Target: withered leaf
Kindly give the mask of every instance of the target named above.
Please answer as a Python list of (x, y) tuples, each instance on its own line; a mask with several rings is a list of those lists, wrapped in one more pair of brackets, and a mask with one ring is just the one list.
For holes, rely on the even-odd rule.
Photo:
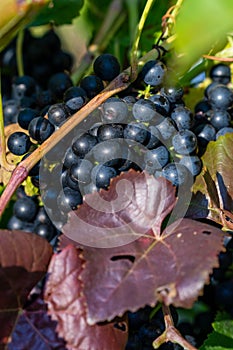
[(41, 296), (39, 296), (25, 308), (19, 314), (13, 331), (11, 335), (11, 340), (7, 347), (7, 350), (13, 350), (18, 349), (20, 343), (20, 349), (41, 350), (63, 350), (67, 349), (64, 339), (59, 338), (55, 330), (57, 323), (51, 319), (47, 312), (47, 306)]
[(167, 227), (160, 237), (156, 237), (151, 232), (151, 237), (143, 237), (125, 246), (108, 249), (84, 248), (84, 255), (87, 264), (81, 274), (84, 287), (84, 292), (88, 307), (88, 324), (94, 324), (101, 321), (113, 319), (116, 315), (120, 316), (127, 310), (134, 311), (147, 304), (153, 306), (159, 301), (179, 307), (190, 308), (201, 292), (205, 283), (207, 282), (212, 269), (218, 265), (218, 254), (223, 248), (223, 234), (220, 229), (189, 219), (181, 219)]
[(140, 173), (135, 171), (130, 171), (120, 175), (112, 180), (109, 190), (105, 190), (87, 195), (83, 204), (74, 212), (70, 212), (68, 222), (63, 229), (63, 233), (75, 242), (88, 246), (106, 248), (123, 245), (131, 242), (143, 235), (149, 230), (152, 230), (155, 236), (159, 236), (161, 232), (161, 225), (166, 216), (170, 213), (176, 203), (175, 188), (170, 182), (163, 178), (156, 179), (145, 172)]
[(86, 301), (83, 292), (83, 284), (80, 279), (80, 274), (84, 267), (84, 262), (81, 256), (81, 252), (73, 246), (69, 245), (59, 253), (54, 255), (50, 263), (49, 272), (50, 275), (45, 288), (45, 299), (48, 305), (49, 313), (53, 319), (58, 322), (56, 329), (60, 337), (64, 338), (68, 350), (85, 350), (89, 349), (96, 350), (102, 349), (121, 350), (125, 349), (128, 335), (127, 330), (127, 323), (125, 319), (119, 320), (109, 323), (105, 323), (91, 326), (87, 324), (86, 317)]
[(31, 290), (41, 279), (45, 275), (52, 253), (51, 245), (44, 239), (35, 234), (19, 231), (0, 230), (0, 315), (2, 328), (0, 326), (0, 343), (5, 343), (10, 335), (16, 318), (18, 314), (23, 307)]

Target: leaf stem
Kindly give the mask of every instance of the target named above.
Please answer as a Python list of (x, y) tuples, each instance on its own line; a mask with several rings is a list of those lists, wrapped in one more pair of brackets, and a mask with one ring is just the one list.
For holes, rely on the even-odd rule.
[(154, 0), (147, 0), (147, 1), (140, 19), (137, 27), (133, 43), (130, 57), (131, 71), (131, 79), (134, 80), (137, 75), (138, 53), (139, 42), (141, 37), (142, 31), (144, 27), (144, 25), (150, 10), (154, 2)]
[(153, 345), (154, 349), (158, 349), (163, 343), (170, 341), (174, 343), (176, 343), (180, 345), (186, 350), (198, 350), (185, 339), (175, 327), (174, 324), (170, 310), (169, 306), (162, 304), (163, 313), (164, 315), (165, 327), (165, 331), (157, 338), (155, 340), (152, 345)]
[(16, 57), (18, 73), (19, 76), (23, 76), (24, 74), (23, 57), (23, 45), (24, 35), (24, 31), (22, 28), (18, 33), (17, 37), (16, 46)]
[[(92, 99), (81, 109), (77, 112), (69, 119), (58, 129), (40, 146), (27, 158), (18, 165), (13, 172), (10, 181), (2, 195), (0, 199), (0, 217), (11, 197), (17, 188), (27, 177), (29, 172), (36, 163), (60, 141), (75, 127), (83, 120), (94, 110), (108, 98), (116, 94), (125, 89), (131, 84), (130, 77), (130, 67), (125, 70), (119, 75), (99, 94)], [(139, 60), (138, 70), (140, 70), (140, 67), (148, 61), (152, 59), (156, 59), (158, 53), (154, 48)]]

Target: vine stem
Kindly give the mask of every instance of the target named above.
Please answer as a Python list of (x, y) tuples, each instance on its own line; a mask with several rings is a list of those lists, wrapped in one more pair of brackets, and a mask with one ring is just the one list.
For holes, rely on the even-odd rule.
[[(5, 189), (0, 199), (0, 216), (2, 215), (11, 197), (17, 188), (27, 177), (29, 172), (36, 163), (60, 141), (75, 127), (108, 98), (124, 90), (131, 84), (130, 75), (130, 66), (120, 74), (99, 94), (92, 99), (81, 109), (77, 112), (69, 119), (46, 140), (27, 158), (20, 163), (14, 170), (8, 184)], [(149, 60), (157, 58), (158, 54), (157, 50), (153, 49), (140, 59), (138, 63), (138, 71)]]
[(162, 308), (164, 316), (165, 326), (165, 330), (158, 338), (157, 337), (153, 343), (153, 345), (154, 349), (158, 349), (163, 343), (170, 341), (174, 343), (176, 343), (180, 345), (186, 350), (198, 350), (198, 349), (191, 345), (180, 333), (176, 328), (174, 325), (169, 306), (162, 304)]
[(17, 36), (16, 45), (16, 57), (18, 73), (19, 76), (23, 76), (24, 74), (23, 57), (22, 49), (23, 47), (24, 31), (25, 30), (21, 29), (18, 34)]
[(145, 6), (142, 14), (137, 27), (134, 40), (133, 43), (130, 57), (131, 71), (131, 76), (132, 80), (135, 80), (137, 76), (138, 55), (138, 51), (139, 43), (144, 25), (150, 10), (154, 2), (154, 0), (147, 0), (147, 2)]

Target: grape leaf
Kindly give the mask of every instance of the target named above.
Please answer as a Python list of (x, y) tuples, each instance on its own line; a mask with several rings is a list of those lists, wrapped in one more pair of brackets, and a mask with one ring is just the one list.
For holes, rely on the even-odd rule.
[[(232, 29), (232, 21), (231, 14), (233, 10), (233, 4), (231, 0), (227, 0), (223, 1), (219, 0), (196, 0), (195, 2), (191, 0), (186, 0), (182, 4), (176, 19), (176, 32), (175, 49), (177, 54), (176, 67), (176, 74), (182, 74), (189, 69), (192, 65), (196, 63), (203, 54), (208, 54), (211, 50), (215, 49), (215, 52), (221, 50), (225, 45), (226, 34)], [(215, 47), (217, 43), (219, 47)]]
[(30, 302), (30, 304), (20, 312), (15, 325), (14, 330), (11, 335), (11, 340), (8, 345), (7, 350), (13, 350), (17, 349), (20, 343), (21, 349), (40, 350), (38, 349), (46, 350), (44, 349), (55, 350), (65, 350), (66, 346), (63, 339), (59, 338), (55, 330), (57, 323), (51, 319), (47, 312), (47, 306), (41, 296), (38, 296), (34, 301)]
[(156, 179), (144, 172), (129, 171), (120, 175), (112, 180), (108, 191), (104, 190), (85, 196), (84, 204), (80, 206), (77, 210), (70, 213), (68, 222), (63, 228), (63, 233), (74, 241), (87, 246), (106, 248), (123, 245), (133, 241), (144, 234), (152, 228), (154, 235), (160, 235), (161, 225), (166, 216), (170, 213), (176, 203), (175, 188), (170, 182), (163, 178)]
[(95, 325), (91, 326), (87, 324), (86, 317), (86, 302), (83, 293), (83, 285), (80, 279), (80, 274), (83, 269), (84, 262), (80, 255), (82, 253), (73, 246), (69, 245), (59, 253), (54, 255), (51, 261), (49, 269), (50, 276), (46, 284), (45, 293), (45, 299), (48, 304), (49, 313), (53, 319), (58, 321), (57, 330), (58, 334), (66, 340), (68, 350), (83, 350), (90, 349), (95, 350), (104, 349), (119, 350), (124, 349), (127, 341), (127, 323), (125, 319), (114, 322)]
[(84, 292), (88, 307), (87, 319), (89, 324), (111, 319), (122, 314), (127, 310), (134, 311), (147, 304), (153, 306), (159, 301), (179, 307), (190, 308), (201, 292), (204, 285), (208, 280), (210, 273), (214, 267), (218, 266), (218, 253), (223, 249), (223, 234), (220, 229), (189, 219), (181, 219), (168, 226), (163, 232), (161, 236), (154, 236), (152, 232), (148, 237), (143, 237), (125, 246), (108, 249), (85, 248), (83, 254), (86, 264), (85, 268), (81, 274), (81, 278), (84, 284)]
[(208, 202), (208, 207), (213, 210), (209, 210), (208, 218), (217, 222), (221, 223), (220, 213), (223, 208), (229, 211), (233, 211), (233, 190), (231, 169), (233, 169), (233, 155), (232, 157), (233, 134), (229, 133), (228, 134), (221, 136), (215, 141), (209, 142), (205, 153), (202, 158), (203, 166), (203, 170), (197, 177), (193, 187), (193, 193), (201, 192), (205, 196)]
[(83, 0), (53, 0), (53, 1), (43, 8), (31, 24), (33, 26), (37, 26), (47, 24), (51, 22), (57, 25), (71, 24), (73, 19), (78, 16), (84, 2)]
[(30, 292), (35, 285), (45, 275), (52, 253), (52, 249), (49, 243), (42, 238), (34, 234), (21, 231), (16, 231), (0, 230), (0, 315), (1, 323), (0, 334), (0, 343), (6, 341), (10, 334), (16, 318), (25, 303)]
[(215, 320), (212, 325), (213, 326), (213, 330), (208, 336), (208, 337), (203, 344), (200, 349), (201, 350), (229, 350), (233, 348), (233, 322), (230, 318), (229, 315), (225, 315), (224, 313), (218, 313)]

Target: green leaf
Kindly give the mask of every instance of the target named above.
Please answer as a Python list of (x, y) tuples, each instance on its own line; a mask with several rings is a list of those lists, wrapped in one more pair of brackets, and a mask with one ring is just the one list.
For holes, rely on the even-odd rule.
[(216, 319), (212, 326), (213, 326), (213, 330), (212, 333), (210, 333), (208, 337), (204, 343), (201, 347), (200, 350), (229, 350), (233, 348), (233, 320), (230, 320), (228, 315), (225, 313), (218, 313), (216, 317)]
[(44, 7), (42, 10), (31, 24), (33, 26), (37, 26), (47, 24), (51, 22), (55, 24), (56, 25), (71, 24), (73, 19), (78, 16), (84, 2), (83, 0), (53, 0), (52, 5), (51, 4), (51, 3)]
[(0, 7), (1, 14), (0, 21), (0, 50), (1, 52), (17, 34), (19, 30), (24, 28), (34, 17), (49, 1), (50, 0), (37, 0), (39, 1), (31, 0), (27, 0), (29, 1), (23, 0), (19, 1), (13, 0), (1, 0)]
[(184, 0), (177, 17), (176, 28), (176, 32), (175, 49), (178, 54), (178, 58), (176, 62), (176, 71), (180, 76), (193, 65), (204, 54), (213, 53), (223, 47), (223, 43), (226, 39), (226, 34), (233, 28), (232, 21), (233, 4), (232, 0), (195, 0), (197, 1), (189, 0)]

